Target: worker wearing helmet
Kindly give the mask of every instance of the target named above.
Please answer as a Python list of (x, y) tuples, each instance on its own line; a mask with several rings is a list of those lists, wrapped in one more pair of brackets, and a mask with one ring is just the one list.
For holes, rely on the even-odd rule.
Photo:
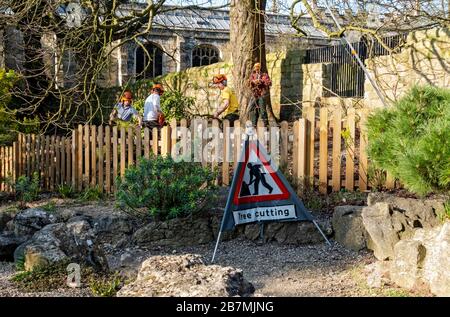
[(131, 123), (133, 118), (137, 119), (139, 126), (142, 126), (142, 120), (136, 109), (132, 105), (132, 99), (133, 99), (131, 91), (126, 90), (123, 94), (120, 103), (116, 104), (113, 110), (110, 115), (109, 125), (112, 125), (115, 121), (121, 126), (127, 126)]
[(222, 113), (225, 113), (224, 119), (226, 119), (232, 122), (239, 119), (239, 107), (237, 98), (234, 92), (231, 88), (227, 86), (227, 78), (224, 74), (221, 74), (214, 76), (213, 81), (214, 85), (221, 90), (220, 100), (221, 98), (221, 104), (217, 110), (213, 115), (214, 118), (218, 118)]
[(269, 95), (270, 91), (269, 91), (272, 84), (271, 80), (268, 74), (261, 71), (261, 63), (255, 63), (253, 69), (252, 73), (250, 76), (249, 84), (253, 94), (253, 102), (250, 111), (250, 118), (254, 126), (256, 126), (258, 119), (262, 119), (267, 123), (267, 118), (266, 99)]
[(164, 87), (160, 84), (154, 84), (151, 90), (151, 94), (146, 98), (144, 105), (144, 125), (152, 130), (155, 127), (161, 127), (164, 123), (164, 116), (161, 110), (160, 103), (160, 96), (162, 96), (164, 92)]

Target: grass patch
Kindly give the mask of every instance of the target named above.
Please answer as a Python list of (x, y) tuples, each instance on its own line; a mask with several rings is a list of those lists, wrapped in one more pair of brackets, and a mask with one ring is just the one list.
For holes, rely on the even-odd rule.
[(76, 193), (75, 192), (75, 191), (71, 185), (62, 185), (58, 187), (58, 192), (61, 198), (65, 199), (70, 198), (74, 198)]
[(51, 213), (55, 212), (56, 210), (56, 205), (54, 201), (51, 201), (46, 204), (43, 205), (39, 208), (41, 208), (45, 211)]
[[(70, 288), (67, 285), (67, 279), (68, 275), (67, 266), (72, 262), (68, 261), (61, 261), (47, 266), (35, 268), (33, 271), (21, 271), (14, 275), (11, 280), (21, 291), (28, 292), (46, 292), (56, 290), (62, 288)], [(81, 264), (81, 287), (89, 287), (94, 295), (105, 296), (114, 296), (119, 289), (123, 286), (124, 280), (116, 273), (110, 274), (101, 272), (97, 272), (90, 266)], [(16, 264), (22, 270), (24, 265), (20, 265), (21, 262)]]
[(104, 297), (111, 297), (115, 296), (118, 290), (122, 287), (125, 282), (124, 277), (116, 272), (109, 276), (105, 276), (98, 278), (92, 278), (89, 283), (90, 290), (95, 296)]
[(101, 187), (97, 185), (94, 187), (90, 188), (86, 188), (80, 195), (78, 199), (78, 200), (82, 202), (93, 201), (97, 201), (102, 199), (103, 198), (103, 194), (100, 188)]
[(444, 208), (443, 212), (439, 213), (438, 216), (438, 217), (442, 224), (443, 223), (450, 220), (450, 199), (444, 203)]

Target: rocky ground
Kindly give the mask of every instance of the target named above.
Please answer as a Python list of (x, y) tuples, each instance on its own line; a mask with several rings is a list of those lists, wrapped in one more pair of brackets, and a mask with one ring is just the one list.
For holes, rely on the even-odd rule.
[[(216, 264), (234, 267), (243, 271), (244, 277), (255, 286), (255, 296), (405, 296), (427, 295), (408, 292), (393, 286), (386, 287), (379, 289), (374, 289), (367, 286), (364, 266), (375, 261), (372, 255), (365, 251), (355, 252), (344, 249), (335, 243), (330, 247), (324, 244), (305, 246), (285, 246), (274, 243), (258, 244), (247, 240), (240, 239), (223, 242), (220, 246), (216, 260)], [(214, 244), (174, 249), (170, 248), (152, 249), (129, 249), (124, 252), (116, 252), (109, 255), (109, 259), (116, 268), (131, 275), (136, 271), (142, 261), (153, 255), (194, 253), (202, 255), (206, 264), (211, 260)], [(12, 263), (1, 262), (0, 267), (0, 296), (93, 296), (88, 288), (78, 289), (64, 288), (50, 292), (28, 293), (20, 291), (9, 279), (16, 273)]]
[[(390, 283), (378, 288), (369, 287), (367, 281), (367, 265), (375, 263), (376, 259), (370, 250), (353, 251), (345, 248), (332, 240), (332, 247), (322, 242), (316, 244), (296, 245), (274, 242), (263, 243), (257, 240), (253, 241), (240, 236), (236, 239), (221, 242), (216, 259), (215, 264), (232, 267), (241, 270), (245, 279), (252, 283), (255, 288), (254, 296), (425, 296), (431, 296), (427, 293), (411, 292), (397, 287)], [(56, 209), (49, 214), (75, 219), (76, 223), (83, 224), (78, 213), (92, 217), (89, 221), (99, 236), (105, 228), (114, 233), (115, 239), (121, 231), (123, 237), (112, 245), (108, 243), (101, 244), (111, 270), (118, 271), (127, 276), (131, 282), (135, 278), (142, 262), (152, 256), (165, 255), (198, 254), (206, 264), (210, 262), (214, 248), (214, 241), (199, 245), (185, 247), (154, 243), (142, 243), (137, 246), (126, 242), (136, 238), (128, 233), (129, 229), (127, 223), (123, 221), (122, 216), (103, 216), (115, 208), (112, 203), (70, 204), (66, 201), (56, 201)], [(16, 273), (14, 264), (9, 262), (0, 262), (0, 297), (9, 296), (94, 296), (85, 283), (82, 289), (63, 288), (49, 292), (23, 292), (10, 280)], [(111, 243), (111, 237), (106, 234), (103, 238)], [(38, 203), (31, 207), (39, 207)]]

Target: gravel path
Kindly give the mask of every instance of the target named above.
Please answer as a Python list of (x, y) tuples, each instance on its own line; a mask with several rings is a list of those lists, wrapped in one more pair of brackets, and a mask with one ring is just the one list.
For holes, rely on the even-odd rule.
[[(355, 252), (344, 248), (338, 244), (333, 242), (331, 247), (325, 244), (298, 246), (273, 243), (260, 244), (244, 239), (231, 240), (220, 243), (215, 264), (234, 267), (242, 270), (245, 278), (255, 286), (255, 296), (287, 296), (291, 297), (310, 296), (319, 297), (340, 296), (344, 297), (355, 296), (424, 296), (428, 294), (416, 294), (406, 291), (394, 286), (386, 286), (381, 289), (372, 289), (367, 286), (366, 279), (365, 266), (376, 261), (371, 252), (367, 251)], [(165, 248), (134, 252), (130, 249), (129, 254), (134, 254), (134, 261), (138, 263), (152, 255), (192, 253), (202, 255), (205, 263), (210, 263), (215, 244), (194, 247), (176, 248)]]
[[(331, 247), (325, 244), (301, 246), (283, 245), (275, 243), (260, 244), (247, 240), (239, 240), (225, 241), (220, 244), (215, 264), (234, 267), (243, 270), (245, 278), (256, 287), (255, 296), (399, 296), (407, 296), (424, 295), (407, 292), (395, 287), (386, 287), (382, 289), (372, 289), (366, 286), (365, 279), (364, 266), (376, 260), (371, 253), (365, 251), (355, 252), (348, 250), (335, 243)], [(89, 289), (61, 289), (50, 292), (32, 293), (24, 293), (17, 289), (10, 280), (15, 272), (13, 263), (0, 262), (0, 296), (92, 296)], [(143, 260), (153, 255), (195, 253), (203, 256), (205, 263), (209, 263), (213, 253), (214, 244), (193, 247), (177, 248), (162, 248), (143, 250), (128, 250), (128, 254), (132, 254), (130, 265), (137, 269)], [(111, 256), (119, 262), (122, 252)]]

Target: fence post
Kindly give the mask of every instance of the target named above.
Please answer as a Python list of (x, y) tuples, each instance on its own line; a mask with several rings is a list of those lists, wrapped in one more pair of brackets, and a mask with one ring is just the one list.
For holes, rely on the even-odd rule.
[(319, 189), (320, 193), (325, 194), (327, 193), (328, 181), (328, 174), (327, 176), (328, 168), (328, 108), (320, 108), (320, 145), (319, 168)]
[(145, 127), (144, 130), (144, 155), (146, 159), (149, 159), (150, 155), (150, 131), (148, 127)]
[(97, 182), (96, 178), (97, 176), (97, 155), (96, 151), (97, 147), (97, 128), (94, 124), (91, 127), (91, 185), (92, 187), (96, 186)]
[(77, 152), (77, 157), (78, 163), (77, 172), (78, 190), (81, 192), (83, 188), (83, 147), (84, 149), (83, 142), (83, 126), (80, 124), (78, 127), (78, 131)]
[(333, 126), (333, 137), (332, 160), (332, 183), (333, 191), (338, 192), (341, 187), (341, 120), (342, 116), (341, 109), (338, 105), (334, 111)]
[(125, 173), (126, 165), (126, 131), (124, 127), (121, 127), (120, 132), (120, 176), (123, 177)]
[(113, 191), (115, 190), (116, 180), (118, 176), (119, 165), (118, 164), (118, 128), (117, 126), (113, 126), (113, 142), (112, 140), (113, 148), (113, 158), (112, 156), (113, 164), (113, 176), (112, 183)]
[(101, 192), (103, 193), (104, 189), (104, 147), (105, 141), (104, 143), (103, 124), (98, 127), (98, 178), (98, 184)]
[(153, 153), (155, 156), (158, 155), (159, 145), (158, 135), (159, 133), (158, 128), (154, 127), (152, 131), (152, 147)]
[(105, 127), (105, 153), (106, 157), (105, 164), (105, 170), (106, 192), (109, 194), (111, 191), (111, 142), (112, 144), (110, 127), (109, 125)]
[(306, 179), (309, 183), (310, 186), (314, 186), (314, 165), (315, 159), (314, 161), (315, 155), (315, 110), (314, 106), (304, 108), (303, 116), (306, 120), (306, 169), (305, 173)]
[(135, 131), (136, 149), (136, 164), (138, 161), (142, 156), (142, 134), (141, 129), (140, 127), (136, 127)]
[(18, 141), (14, 141), (16, 142), (13, 142), (13, 163), (14, 165), (12, 181), (14, 183), (16, 182), (19, 174), (19, 161), (18, 163), (19, 154)]
[(368, 187), (368, 166), (367, 145), (367, 134), (366, 127), (367, 115), (368, 113), (366, 108), (361, 111), (360, 128), (360, 148), (359, 171), (359, 191), (366, 191)]
[[(212, 122), (212, 132), (213, 142), (214, 154), (213, 156), (211, 152), (211, 156), (212, 162), (211, 167), (213, 171), (217, 169), (218, 167), (219, 160), (220, 154), (219, 145), (220, 147), (220, 140), (219, 121), (215, 118)], [(218, 174), (215, 181), (215, 185), (218, 185), (218, 179), (219, 175)]]
[(349, 191), (354, 191), (354, 165), (355, 167), (354, 161), (355, 127), (355, 110), (356, 109), (352, 108), (348, 110), (347, 117), (347, 128), (349, 132), (349, 139), (347, 140), (346, 163), (346, 189)]
[(127, 141), (128, 145), (128, 161), (127, 168), (132, 166), (134, 163), (134, 144), (133, 131), (132, 127), (128, 127), (127, 131), (128, 135)]
[(230, 135), (230, 124), (229, 120), (224, 120), (223, 123), (223, 142), (224, 146), (223, 151), (222, 175), (222, 184), (227, 186), (230, 185), (229, 165), (230, 159), (231, 145), (230, 140), (231, 142)]
[(296, 140), (297, 138), (297, 149), (296, 153), (297, 169), (297, 178), (301, 191), (305, 181), (306, 159), (306, 120), (303, 118), (298, 120), (297, 131)]
[(233, 170), (236, 170), (237, 166), (238, 162), (239, 163), (241, 151), (241, 147), (242, 137), (240, 124), (239, 120), (236, 120), (234, 123), (234, 159)]
[(288, 160), (288, 141), (289, 136), (288, 131), (288, 123), (287, 121), (283, 121), (282, 123), (281, 121), (280, 140), (280, 166), (285, 167), (286, 167)]
[(170, 155), (170, 126), (164, 126), (161, 130), (161, 155), (164, 156)]

